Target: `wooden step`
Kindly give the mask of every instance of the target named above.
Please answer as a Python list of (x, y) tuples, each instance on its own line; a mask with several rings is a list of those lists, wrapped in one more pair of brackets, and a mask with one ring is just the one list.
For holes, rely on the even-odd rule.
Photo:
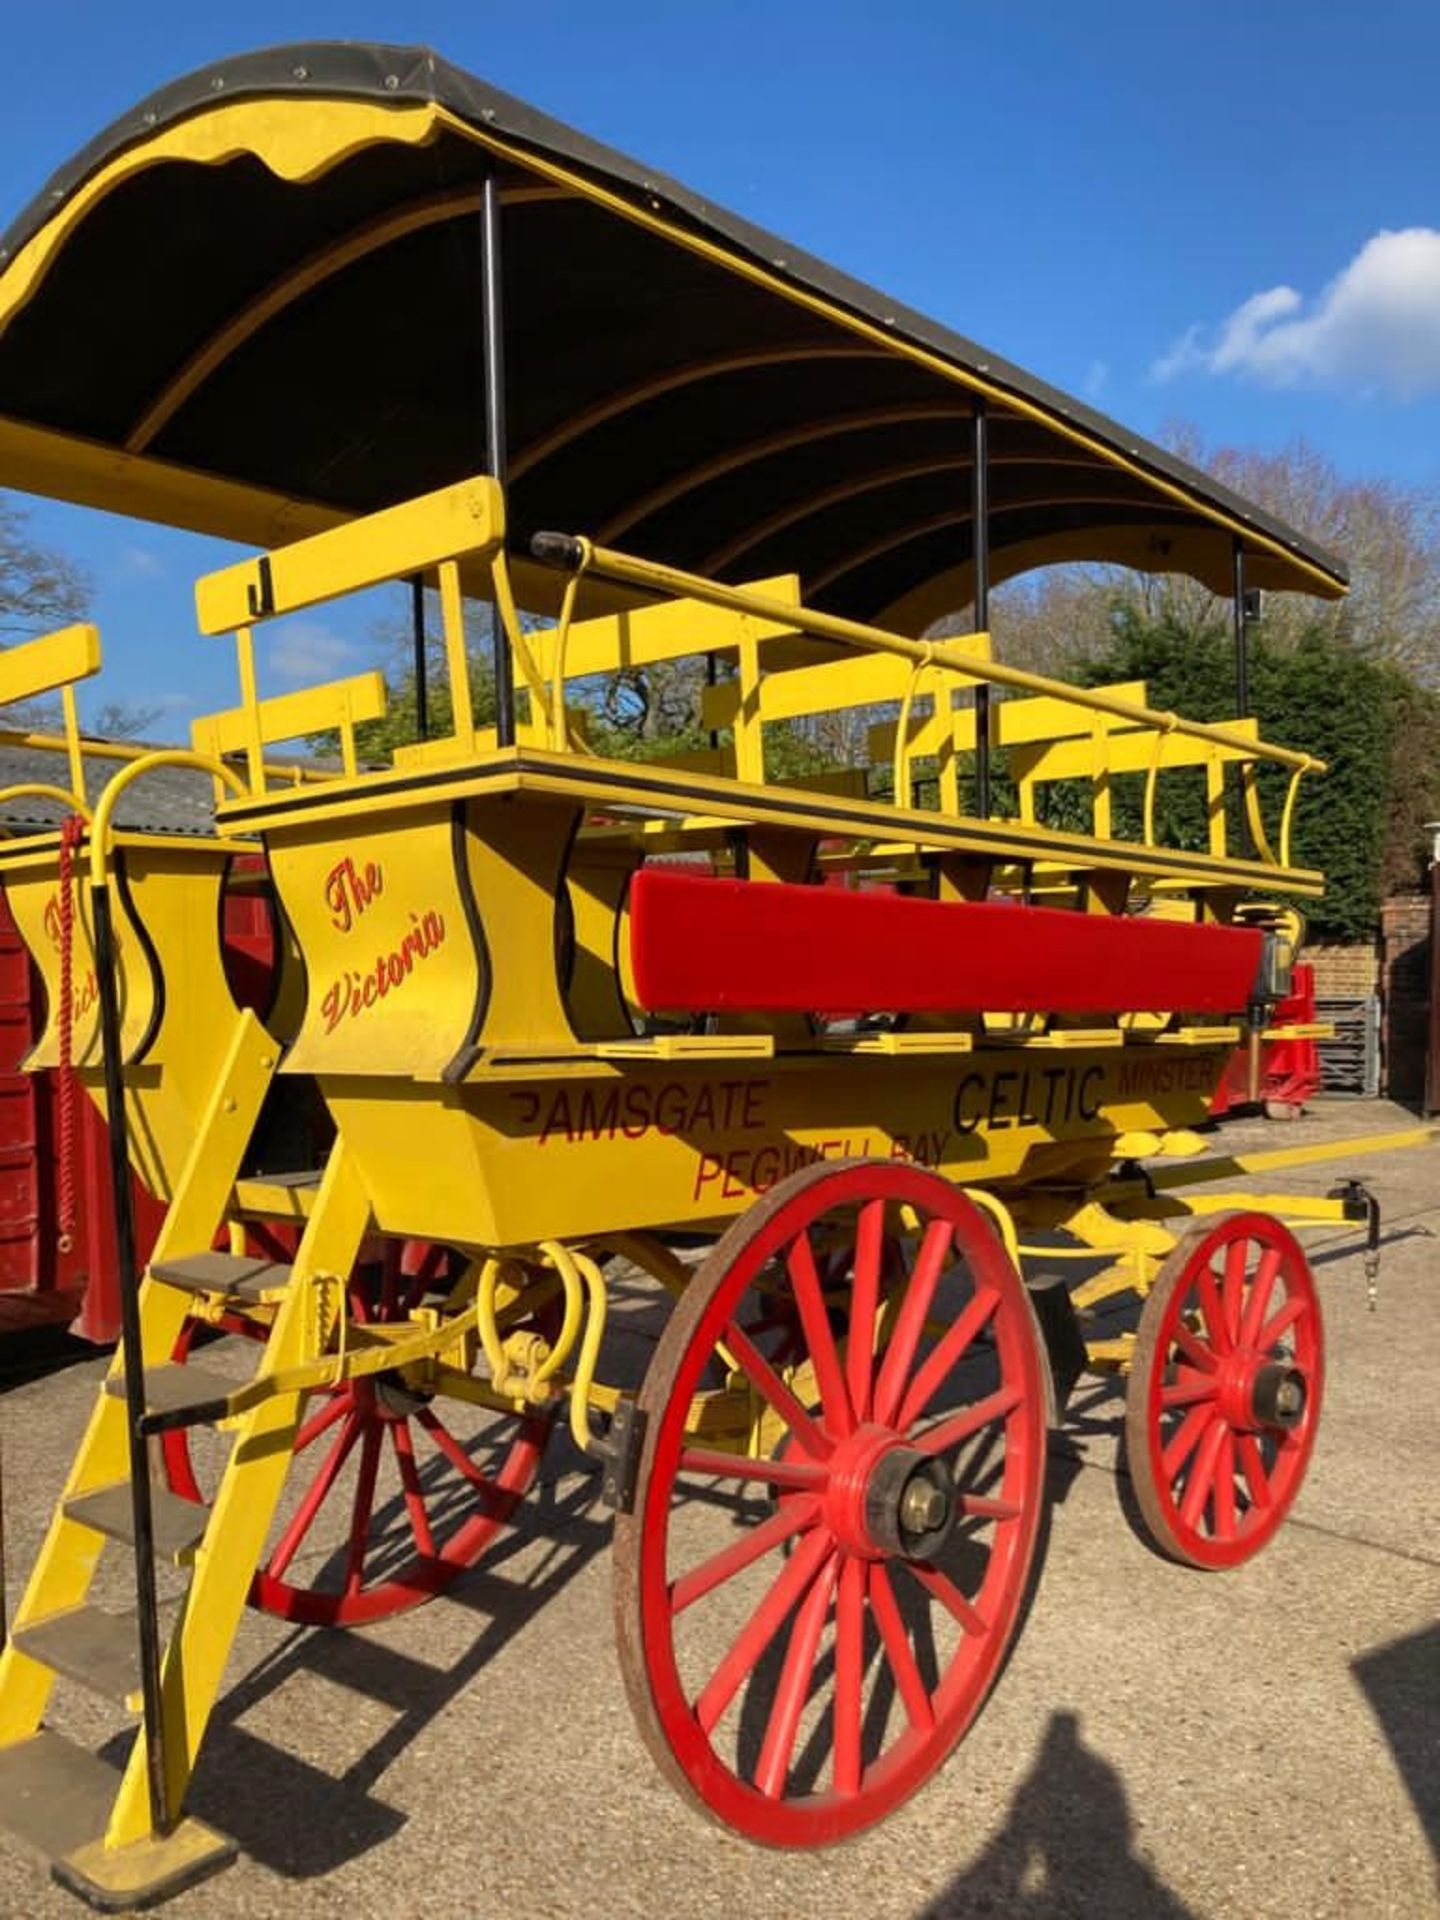
[[(186, 1363), (147, 1368), (144, 1375), (146, 1409), (148, 1413), (170, 1416), (170, 1424), (183, 1424), (183, 1416), (191, 1409), (207, 1409), (236, 1391), (245, 1383), (235, 1378), (215, 1373), (193, 1364)], [(107, 1376), (105, 1391), (113, 1397), (125, 1398), (125, 1377), (122, 1373)], [(197, 1418), (210, 1418), (208, 1412)]]
[(259, 1258), (216, 1251), (207, 1251), (184, 1257), (155, 1263), (149, 1269), (150, 1277), (187, 1292), (212, 1294), (253, 1304), (268, 1294), (283, 1291), (290, 1279), (292, 1268), (287, 1264), (274, 1263)]
[(47, 1861), (56, 1860), (103, 1835), (121, 1777), (118, 1769), (57, 1733), (44, 1728), (33, 1736), (0, 1749), (0, 1828)]
[(114, 1615), (94, 1606), (82, 1604), (15, 1631), (12, 1643), (24, 1655), (81, 1684), (102, 1697), (127, 1707), (139, 1694), (142, 1680), (136, 1615)]
[[(189, 1560), (203, 1538), (208, 1523), (210, 1508), (183, 1498), (160, 1485), (151, 1484), (150, 1497), (154, 1541), (156, 1556), (182, 1564)], [(64, 1502), (65, 1516), (102, 1534), (135, 1546), (130, 1481), (124, 1480)]]
[(151, 1838), (119, 1850), (107, 1849), (102, 1842), (122, 1777), (117, 1768), (56, 1732), (46, 1729), (0, 1750), (0, 1829), (47, 1863), (57, 1881), (97, 1911), (130, 1914), (180, 1892), (230, 1863), (236, 1855), (235, 1843), (193, 1819), (185, 1818), (164, 1838)]

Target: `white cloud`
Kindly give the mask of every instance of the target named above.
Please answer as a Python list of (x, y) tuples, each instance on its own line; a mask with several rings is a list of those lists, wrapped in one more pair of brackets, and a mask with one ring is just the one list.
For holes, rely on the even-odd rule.
[(320, 621), (297, 619), (287, 622), (272, 633), (268, 651), (268, 666), (277, 678), (299, 684), (313, 684), (339, 675), (357, 656), (359, 650), (353, 643)]
[(149, 549), (135, 546), (128, 546), (122, 549), (119, 558), (119, 571), (123, 577), (131, 579), (154, 578), (161, 576), (165, 570), (160, 557)]
[(1109, 366), (1104, 360), (1096, 359), (1091, 362), (1084, 378), (1083, 391), (1086, 397), (1097, 402), (1107, 386), (1109, 377)]
[(1332, 282), (1308, 306), (1303, 294), (1290, 286), (1278, 286), (1249, 297), (1214, 330), (1193, 325), (1151, 369), (1152, 378), (1163, 381), (1191, 371), (1242, 375), (1276, 386), (1313, 382), (1367, 391), (1382, 391), (1404, 400), (1440, 390), (1440, 230), (1419, 227), (1374, 234)]

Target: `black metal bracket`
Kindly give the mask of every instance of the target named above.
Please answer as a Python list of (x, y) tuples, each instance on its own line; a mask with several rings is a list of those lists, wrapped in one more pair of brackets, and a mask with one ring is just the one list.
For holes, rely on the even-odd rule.
[(1043, 1342), (1052, 1387), (1049, 1425), (1060, 1426), (1071, 1393), (1088, 1364), (1087, 1348), (1066, 1281), (1062, 1275), (1050, 1274), (1027, 1280), (1026, 1287)]
[(592, 1441), (591, 1450), (602, 1462), (601, 1498), (615, 1511), (627, 1513), (633, 1511), (636, 1488), (648, 1417), (633, 1401), (622, 1399), (617, 1404), (604, 1439)]
[(247, 583), (247, 599), (250, 617), (254, 619), (268, 618), (276, 611), (270, 555), (261, 555), (256, 564), (257, 582)]
[(1328, 1198), (1342, 1202), (1344, 1220), (1357, 1224), (1365, 1223), (1367, 1230), (1366, 1252), (1373, 1254), (1378, 1251), (1381, 1233), (1381, 1208), (1379, 1200), (1360, 1178), (1350, 1177), (1339, 1183), (1329, 1191)]

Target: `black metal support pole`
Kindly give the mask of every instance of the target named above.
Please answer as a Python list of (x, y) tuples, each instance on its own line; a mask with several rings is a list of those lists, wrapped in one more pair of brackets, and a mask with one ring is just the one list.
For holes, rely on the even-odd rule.
[(1246, 607), (1245, 558), (1242, 541), (1236, 536), (1233, 548), (1233, 608), (1236, 716), (1242, 718), (1249, 717), (1248, 641)]
[(168, 1833), (173, 1825), (169, 1806), (164, 1734), (153, 1521), (147, 1440), (142, 1429), (145, 1407), (143, 1355), (121, 1048), (121, 1026), (109, 888), (101, 885), (92, 891), (95, 956), (112, 1186), (132, 1505), (144, 1731), (152, 1828), (158, 1835)]
[[(501, 193), (493, 171), (484, 182), (481, 218), (482, 313), (486, 450), (486, 472), (504, 487), (507, 477), (501, 237)], [(497, 742), (501, 747), (512, 745), (515, 737), (515, 709), (512, 662), (498, 607), (492, 609)]]
[(411, 605), (414, 685), (417, 731), (420, 740), (429, 739), (427, 663), (424, 592), (423, 578), (418, 575), (411, 580)]
[[(988, 631), (990, 578), (988, 512), (988, 415), (985, 400), (977, 395), (974, 404), (972, 462), (972, 545), (974, 576), (974, 622), (976, 631)], [(983, 683), (975, 689), (975, 784), (977, 813), (982, 819), (991, 816), (991, 689)]]

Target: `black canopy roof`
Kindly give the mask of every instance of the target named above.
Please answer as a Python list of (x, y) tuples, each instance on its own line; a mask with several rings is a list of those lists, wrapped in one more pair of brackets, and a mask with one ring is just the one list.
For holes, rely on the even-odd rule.
[(487, 169), (498, 168), (504, 192), (504, 280), (512, 531), (559, 527), (730, 580), (797, 570), (813, 604), (916, 629), (968, 596), (971, 417), (977, 392), (990, 404), (993, 577), (1077, 557), (1190, 573), (1225, 592), (1238, 536), (1252, 584), (1335, 594), (1346, 578), (1337, 560), (1184, 463), (972, 343), (420, 49), (348, 44), (275, 48), (204, 69), (152, 95), (61, 168), (0, 241), (0, 481), (266, 544), (441, 485), (482, 467), (478, 197)]

